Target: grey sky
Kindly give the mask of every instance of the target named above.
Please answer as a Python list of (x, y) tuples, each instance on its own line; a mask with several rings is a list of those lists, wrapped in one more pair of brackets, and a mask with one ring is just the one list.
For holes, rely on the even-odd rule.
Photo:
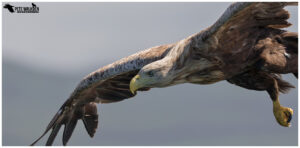
[[(34, 3), (41, 9), (39, 14), (11, 14), (6, 9), (2, 9), (3, 43), (3, 130), (3, 145), (28, 145), (43, 132), (49, 121), (76, 86), (79, 81), (87, 74), (99, 68), (143, 49), (158, 45), (176, 42), (213, 24), (231, 3)], [(94, 138), (89, 138), (80, 120), (70, 140), (68, 145), (297, 145), (298, 117), (297, 93), (298, 87), (297, 80), (291, 74), (283, 77), (297, 87), (288, 93), (280, 95), (280, 100), (283, 105), (293, 108), (295, 112), (291, 128), (285, 128), (278, 125), (273, 117), (271, 101), (266, 92), (250, 91), (230, 84), (225, 81), (210, 85), (198, 85), (186, 84), (139, 93), (136, 97), (118, 103), (97, 105), (100, 116), (100, 122), (98, 130)], [(289, 31), (298, 32), (298, 14), (297, 7), (287, 7), (291, 14), (290, 22), (295, 25), (288, 28)], [(31, 3), (9, 3), (16, 6), (31, 6)], [(56, 140), (54, 145), (61, 145), (61, 131)], [(45, 144), (45, 138), (38, 144)]]

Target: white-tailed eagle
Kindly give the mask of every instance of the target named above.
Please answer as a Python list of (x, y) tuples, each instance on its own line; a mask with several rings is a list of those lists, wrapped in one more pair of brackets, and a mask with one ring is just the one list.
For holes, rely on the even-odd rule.
[(166, 87), (182, 83), (209, 84), (225, 80), (231, 83), (247, 89), (256, 90), (267, 91), (273, 102), (273, 111), (275, 118), (280, 125), (285, 126), (289, 126), (293, 114), (293, 110), (289, 108), (281, 106), (278, 97), (280, 92), (284, 93), (294, 86), (281, 79), (280, 74), (293, 73), (297, 78), (298, 72), (298, 34), (286, 31), (281, 29), (291, 25), (287, 20), (289, 17), (289, 12), (283, 9), (286, 5), (297, 5), (297, 2), (268, 2), (264, 3), (258, 2), (233, 3), (216, 22), (216, 23), (204, 30), (175, 43), (153, 47), (142, 51), (103, 67), (87, 75), (78, 85), (74, 91), (52, 119), (42, 136), (35, 141), (32, 146), (50, 130), (52, 131), (46, 144), (51, 146), (61, 126), (65, 124), (63, 135), (63, 145), (66, 145), (75, 127), (78, 120), (82, 120), (89, 135), (92, 137), (96, 131), (98, 122), (97, 103), (109, 103), (121, 101), (135, 96), (138, 91), (146, 91), (155, 87)]

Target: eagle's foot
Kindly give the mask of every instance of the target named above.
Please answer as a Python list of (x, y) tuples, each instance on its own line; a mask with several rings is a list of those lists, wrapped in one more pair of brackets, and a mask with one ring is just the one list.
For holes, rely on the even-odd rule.
[(293, 112), (293, 110), (291, 108), (279, 106), (280, 107), (275, 107), (274, 105), (273, 112), (275, 117), (278, 123), (282, 126), (289, 127), (291, 126), (290, 122), (292, 118)]

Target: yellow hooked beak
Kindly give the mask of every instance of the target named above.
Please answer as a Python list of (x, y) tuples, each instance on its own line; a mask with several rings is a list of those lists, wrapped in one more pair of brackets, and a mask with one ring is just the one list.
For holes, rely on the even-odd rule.
[(140, 77), (141, 76), (137, 75), (135, 77), (131, 79), (130, 84), (130, 91), (133, 93), (131, 94), (135, 94), (138, 89), (139, 89), (140, 85), (138, 81)]

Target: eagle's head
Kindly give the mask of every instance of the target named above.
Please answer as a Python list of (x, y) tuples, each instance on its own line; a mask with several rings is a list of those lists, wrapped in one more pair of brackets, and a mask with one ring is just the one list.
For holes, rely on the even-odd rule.
[(162, 60), (158, 60), (158, 61), (151, 63), (143, 67), (136, 76), (131, 79), (130, 86), (130, 90), (134, 95), (137, 90), (144, 88), (163, 87), (168, 86), (171, 79), (171, 76), (170, 71), (172, 64), (168, 64), (168, 62)]

